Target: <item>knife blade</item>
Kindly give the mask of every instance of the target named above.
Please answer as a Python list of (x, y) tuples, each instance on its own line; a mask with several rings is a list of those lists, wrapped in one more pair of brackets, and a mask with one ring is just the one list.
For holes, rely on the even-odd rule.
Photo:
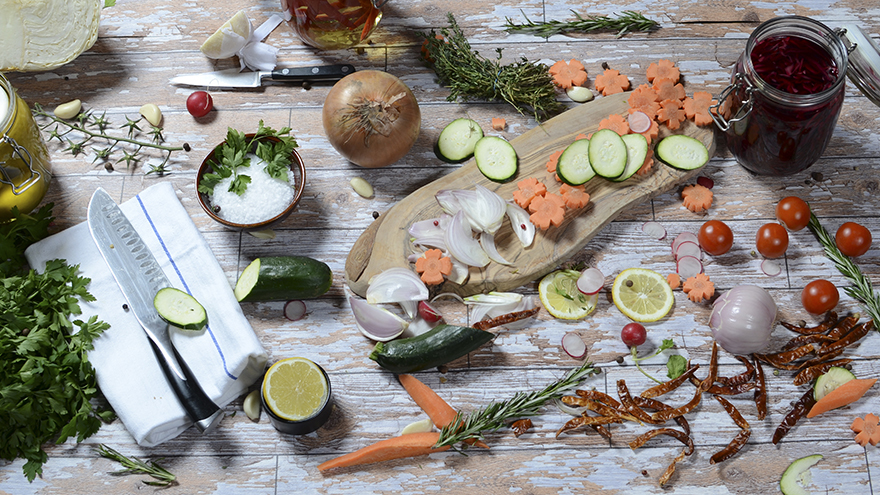
[(91, 198), (88, 209), (88, 226), (96, 244), (127, 301), (130, 309), (146, 333), (162, 370), (187, 414), (202, 433), (209, 431), (222, 419), (222, 410), (207, 396), (182, 358), (174, 347), (169, 334), (167, 323), (160, 318), (153, 304), (153, 298), (159, 289), (172, 286), (158, 262), (120, 208), (104, 189), (98, 188)]
[(332, 65), (288, 68), (281, 68), (270, 71), (263, 71), (241, 72), (237, 69), (229, 69), (220, 71), (177, 76), (171, 79), (170, 83), (174, 85), (221, 87), (232, 88), (256, 88), (261, 86), (264, 79), (282, 82), (313, 82), (336, 81), (356, 71), (352, 64), (336, 64)]

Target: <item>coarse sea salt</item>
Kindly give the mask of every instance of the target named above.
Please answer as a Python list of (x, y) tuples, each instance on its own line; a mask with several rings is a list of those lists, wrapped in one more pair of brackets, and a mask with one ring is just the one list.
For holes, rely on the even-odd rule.
[(233, 176), (223, 179), (215, 185), (213, 194), (210, 198), (212, 206), (219, 207), (218, 216), (227, 221), (239, 224), (252, 224), (268, 220), (282, 213), (293, 201), (294, 196), (295, 174), (288, 169), (288, 182), (273, 178), (265, 172), (266, 162), (253, 154), (247, 154), (251, 165), (247, 167), (238, 167), (237, 173), (250, 176), (251, 180), (242, 196), (228, 190)]

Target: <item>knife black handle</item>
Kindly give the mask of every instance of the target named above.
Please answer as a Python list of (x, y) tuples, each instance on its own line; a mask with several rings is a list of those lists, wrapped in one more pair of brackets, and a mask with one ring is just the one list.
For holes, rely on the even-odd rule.
[(338, 64), (334, 65), (330, 65), (307, 67), (281, 68), (273, 70), (270, 77), (272, 80), (286, 82), (298, 82), (309, 81), (313, 82), (322, 81), (335, 81), (355, 72), (354, 66), (350, 64)]
[(222, 410), (206, 395), (193, 374), (175, 348), (171, 346), (173, 357), (168, 357), (175, 359), (177, 367), (182, 371), (184, 378), (178, 377), (167, 360), (166, 355), (162, 353), (157, 345), (152, 339), (149, 339), (161, 367), (177, 397), (191, 419), (200, 432), (205, 433), (217, 425), (222, 417)]

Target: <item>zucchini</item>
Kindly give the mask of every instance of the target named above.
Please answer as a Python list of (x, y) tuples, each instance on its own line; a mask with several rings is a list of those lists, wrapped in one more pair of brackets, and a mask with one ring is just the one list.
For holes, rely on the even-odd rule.
[(239, 302), (283, 301), (287, 300), (316, 298), (327, 292), (332, 284), (332, 272), (326, 263), (310, 258), (301, 256), (282, 256), (256, 258), (242, 273), (235, 286), (234, 293)]
[(478, 123), (471, 119), (465, 118), (459, 118), (448, 124), (440, 133), (435, 149), (437, 156), (443, 160), (452, 163), (457, 163), (465, 160), (473, 155), (476, 143), (484, 136), (483, 132)]
[(809, 493), (805, 489), (799, 482), (806, 484), (810, 482), (808, 470), (824, 458), (821, 454), (815, 454), (795, 460), (784, 472), (780, 481), (780, 490), (785, 495), (805, 495)]
[(493, 136), (485, 136), (477, 141), (474, 150), (474, 158), (477, 166), (481, 173), (492, 181), (501, 182), (506, 182), (514, 177), (518, 168), (518, 158), (515, 150), (509, 142), (499, 137)]
[(627, 163), (624, 172), (618, 177), (612, 180), (616, 182), (621, 182), (633, 176), (641, 167), (644, 163), (647, 156), (648, 148), (648, 143), (646, 138), (641, 134), (634, 133), (622, 136), (622, 139), (626, 145), (627, 149)]
[(835, 389), (847, 382), (856, 378), (854, 374), (845, 368), (839, 367), (831, 367), (823, 374), (817, 378), (814, 388), (814, 399), (818, 401)]
[(203, 306), (192, 295), (172, 287), (168, 287), (159, 290), (154, 297), (153, 304), (159, 316), (166, 322), (179, 328), (187, 330), (200, 330), (207, 325), (207, 315)]
[(615, 131), (608, 129), (602, 129), (593, 134), (590, 141), (589, 152), (589, 159), (592, 167), (599, 176), (609, 179), (614, 179), (621, 176), (624, 172), (627, 162), (627, 147), (621, 137)]
[(470, 327), (464, 327), (444, 324), (440, 324), (424, 334), (409, 338), (377, 343), (369, 357), (376, 362), (383, 368), (394, 373), (408, 373), (443, 365), (468, 354), (493, 339), (495, 334)]
[(708, 151), (705, 145), (700, 141), (692, 137), (681, 135), (670, 135), (663, 139), (657, 144), (656, 151), (657, 157), (662, 161), (672, 167), (683, 170), (691, 170), (699, 168), (706, 164), (709, 159)]
[(564, 183), (574, 186), (582, 185), (594, 177), (596, 173), (591, 165), (589, 155), (590, 141), (587, 139), (579, 139), (567, 146), (558, 160), (556, 173)]

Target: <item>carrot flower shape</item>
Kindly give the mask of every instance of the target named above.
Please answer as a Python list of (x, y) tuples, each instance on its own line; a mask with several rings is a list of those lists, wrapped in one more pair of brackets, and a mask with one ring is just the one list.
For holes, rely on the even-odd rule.
[(682, 287), (683, 292), (687, 294), (690, 300), (698, 303), (707, 300), (713, 296), (715, 292), (714, 283), (710, 281), (708, 275), (702, 273), (687, 279), (684, 283)]
[[(526, 209), (535, 197), (544, 195), (547, 190), (545, 185), (533, 177), (529, 177), (522, 180), (517, 183), (518, 190), (513, 192), (514, 201), (521, 207)], [(553, 170), (555, 173), (555, 165)]]
[(699, 184), (685, 186), (681, 194), (683, 200), (683, 204), (686, 208), (695, 213), (706, 210), (711, 206), (713, 199), (713, 193), (707, 188)]
[(880, 441), (880, 427), (877, 426), (880, 424), (880, 418), (872, 413), (868, 413), (864, 419), (860, 417), (855, 418), (851, 426), (852, 431), (856, 433), (855, 441), (860, 445), (864, 447), (869, 444), (876, 446)]
[(549, 68), (549, 72), (553, 78), (553, 82), (558, 86), (564, 89), (570, 88), (574, 86), (581, 86), (585, 84), (587, 80), (587, 73), (585, 67), (578, 60), (572, 59), (568, 62), (561, 60), (555, 63)]
[(589, 202), (590, 198), (589, 194), (585, 192), (584, 186), (572, 186), (564, 183), (560, 188), (560, 192), (566, 206), (572, 209), (579, 209), (585, 207)]
[(596, 89), (602, 92), (603, 96), (607, 96), (611, 94), (620, 93), (629, 89), (631, 84), (625, 75), (620, 74), (618, 70), (612, 69), (606, 69), (602, 74), (596, 77), (595, 82)]
[(629, 134), (630, 130), (627, 120), (619, 114), (611, 114), (606, 118), (601, 120), (598, 126), (598, 130), (609, 129), (614, 131), (621, 136)]
[(709, 107), (716, 103), (709, 92), (694, 92), (693, 97), (684, 98), (683, 108), (687, 117), (693, 119), (696, 124), (701, 126), (710, 125), (713, 121)]
[(442, 252), (438, 249), (431, 249), (426, 251), (424, 256), (416, 260), (416, 271), (421, 274), (421, 280), (428, 285), (438, 285), (444, 282), (443, 276), (451, 274), (452, 266), (451, 260), (447, 257), (442, 256)]
[(661, 79), (666, 78), (678, 83), (680, 76), (680, 72), (673, 62), (665, 59), (662, 59), (655, 63), (651, 63), (647, 69), (646, 74), (648, 81), (653, 81), (656, 79)]
[(679, 128), (682, 121), (684, 121), (686, 117), (685, 111), (681, 107), (681, 101), (676, 99), (669, 99), (661, 101), (661, 107), (657, 115), (658, 120), (665, 123), (670, 130), (674, 130)]
[(533, 224), (538, 228), (544, 230), (548, 229), (551, 225), (559, 227), (564, 220), (564, 211), (565, 203), (562, 197), (556, 194), (548, 193), (543, 196), (538, 196), (533, 199), (529, 205), (530, 219)]

